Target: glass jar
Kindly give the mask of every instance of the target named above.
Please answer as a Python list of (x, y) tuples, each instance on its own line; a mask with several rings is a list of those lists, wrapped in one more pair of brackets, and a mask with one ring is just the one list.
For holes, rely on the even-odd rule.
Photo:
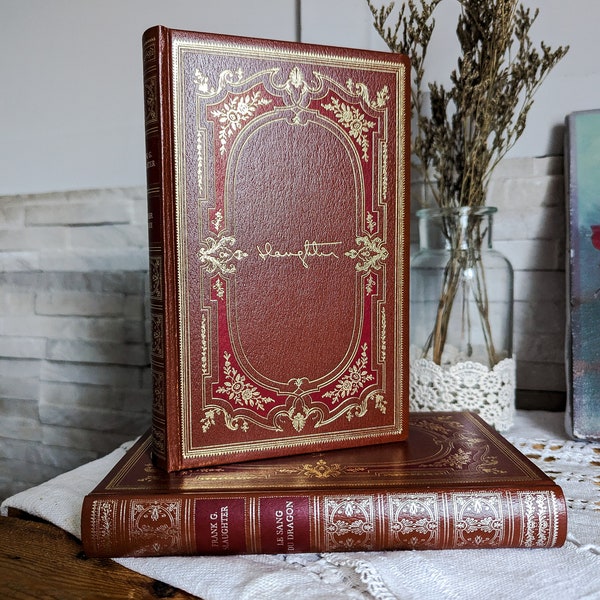
[(493, 216), (497, 209), (493, 207), (460, 207), (456, 208), (423, 209), (418, 212), (420, 249), (412, 258), (410, 284), (411, 410), (474, 410), (499, 429), (507, 429), (512, 424), (515, 392), (515, 366), (513, 354), (513, 271), (509, 261), (492, 247)]

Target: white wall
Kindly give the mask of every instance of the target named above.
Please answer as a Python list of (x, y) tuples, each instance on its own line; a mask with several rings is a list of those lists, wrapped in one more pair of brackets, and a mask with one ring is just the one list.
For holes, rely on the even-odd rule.
[[(524, 7), (539, 8), (540, 12), (531, 32), (532, 39), (538, 44), (541, 39), (553, 48), (562, 45), (569, 45), (570, 49), (566, 57), (558, 64), (537, 94), (535, 103), (530, 113), (526, 131), (511, 152), (510, 157), (533, 157), (562, 154), (564, 116), (573, 111), (600, 107), (600, 62), (598, 58), (600, 43), (597, 24), (600, 20), (600, 1), (592, 0), (522, 0)], [(306, 42), (327, 43), (386, 50), (387, 48), (372, 26), (372, 18), (365, 0), (302, 0), (302, 40)], [(455, 26), (460, 4), (454, 0), (445, 0), (436, 10), (436, 27), (430, 54), (429, 72), (433, 81), (445, 82), (456, 63), (456, 49)], [(389, 0), (372, 0), (375, 6), (388, 5)], [(395, 25), (395, 12), (388, 24)]]
[[(119, 0), (86, 1), (64, 0), (0, 0), (0, 195), (141, 185), (145, 184), (140, 43), (142, 31), (158, 22), (173, 27), (291, 40), (295, 38), (297, 3), (301, 6), (302, 41), (380, 49), (386, 49), (372, 27), (370, 14), (365, 0)], [(511, 157), (562, 154), (562, 123), (567, 112), (600, 107), (600, 62), (597, 58), (600, 3), (596, 0), (525, 0), (526, 5), (542, 7), (533, 35), (553, 45), (571, 44), (571, 51), (548, 79), (538, 95), (524, 135), (512, 152)], [(454, 65), (452, 54), (456, 0), (447, 0), (440, 8), (433, 75), (436, 80), (443, 80)]]
[(113, 0), (91, 1), (63, 0), (0, 0), (0, 195), (142, 185), (145, 181), (141, 48), (141, 37), (144, 30), (157, 24), (180, 28), (293, 40), (295, 35), (295, 0), (208, 0)]

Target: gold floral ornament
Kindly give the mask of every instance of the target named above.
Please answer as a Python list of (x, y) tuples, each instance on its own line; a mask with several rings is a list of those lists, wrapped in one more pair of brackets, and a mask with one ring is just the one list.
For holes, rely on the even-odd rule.
[(307, 96), (311, 91), (315, 91), (308, 83), (301, 69), (296, 66), (291, 70), (288, 78), (282, 88), (287, 94), (294, 104), (299, 107), (305, 105), (307, 100)]
[(302, 431), (306, 425), (307, 419), (310, 413), (306, 411), (306, 406), (305, 411), (300, 413), (300, 411), (290, 415), (291, 422), (294, 429), (298, 432)]
[(288, 79), (287, 84), (295, 88), (305, 90), (308, 86), (304, 76), (302, 72), (298, 67), (294, 67), (290, 72), (290, 75)]
[(248, 122), (256, 113), (257, 107), (270, 104), (271, 100), (261, 97), (260, 91), (253, 92), (255, 93), (231, 97), (229, 101), (225, 102), (222, 109), (212, 111), (213, 116), (217, 117), (221, 127), (218, 136), (221, 144), (220, 149), (220, 155), (225, 154), (228, 140)]
[[(356, 520), (348, 521), (341, 519), (337, 519), (327, 525), (327, 533), (333, 536), (351, 536), (355, 537), (367, 534), (371, 534), (375, 528), (374, 524), (360, 519)], [(344, 516), (349, 519), (355, 517), (351, 510), (351, 506), (348, 502), (343, 511)], [(351, 549), (356, 543), (355, 539), (349, 538), (344, 540), (344, 546)]]
[(217, 86), (216, 88), (210, 84), (209, 77), (198, 69), (195, 70), (194, 79), (198, 94), (204, 97), (213, 97), (219, 94), (224, 89), (226, 85), (232, 85), (239, 84), (242, 80), (243, 72), (239, 67), (236, 71), (226, 70), (220, 73)]
[(375, 231), (377, 227), (377, 223), (376, 219), (373, 215), (372, 213), (368, 212), (366, 216), (366, 222), (367, 228), (371, 234)]
[(323, 479), (336, 478), (346, 474), (366, 472), (368, 469), (361, 466), (344, 466), (338, 463), (329, 464), (325, 459), (320, 459), (315, 463), (305, 463), (299, 467), (284, 467), (277, 469), (277, 473), (286, 475), (291, 474), (298, 475), (310, 479)]
[(357, 141), (363, 152), (362, 157), (367, 162), (369, 155), (369, 141), (367, 135), (370, 129), (375, 128), (375, 121), (367, 121), (364, 114), (354, 107), (342, 102), (335, 97), (331, 97), (329, 104), (324, 104), (323, 108), (332, 111), (338, 122), (342, 126), (348, 131), (349, 135)]
[(249, 255), (240, 249), (235, 249), (236, 239), (231, 236), (224, 236), (218, 239), (212, 238), (207, 238), (203, 241), (206, 247), (199, 250), (198, 256), (201, 266), (206, 267), (207, 273), (213, 273), (218, 271), (224, 274), (236, 273), (236, 268), (235, 264), (230, 264), (236, 261), (240, 261)]
[(211, 222), (212, 226), (214, 227), (215, 231), (219, 231), (224, 219), (221, 210), (217, 210), (213, 219)]
[(150, 287), (149, 294), (151, 298), (161, 300), (163, 295), (162, 290), (162, 259), (159, 257), (151, 256), (149, 260), (150, 280)]
[(213, 289), (214, 289), (217, 297), (222, 300), (224, 298), (225, 294), (225, 289), (222, 281), (219, 277), (217, 279), (213, 285)]
[(323, 396), (330, 398), (336, 403), (344, 399), (357, 394), (366, 386), (368, 382), (375, 378), (367, 369), (368, 361), (367, 351), (368, 347), (366, 343), (362, 347), (362, 352), (360, 357), (356, 362), (338, 382), (334, 390), (324, 393)]
[(219, 407), (214, 406), (204, 410), (204, 416), (200, 421), (202, 426), (202, 430), (205, 434), (211, 427), (216, 425), (216, 418), (218, 415), (222, 416), (226, 427), (232, 431), (236, 431), (240, 429), (245, 432), (249, 430), (250, 425), (248, 420), (242, 416), (232, 416), (225, 410)]
[(347, 549), (352, 549), (358, 544), (358, 538), (363, 538), (362, 545), (368, 548), (372, 547), (375, 529), (374, 507), (372, 498), (327, 498), (325, 511), (326, 527), (327, 536), (331, 542), (337, 546), (342, 546)]
[(358, 249), (352, 249), (344, 254), (352, 259), (361, 259), (356, 265), (356, 270), (366, 272), (370, 270), (379, 270), (383, 262), (388, 258), (389, 253), (385, 247), (383, 241), (380, 237), (358, 236), (355, 241), (359, 247)]
[(461, 448), (458, 448), (456, 452), (431, 464), (435, 467), (450, 467), (454, 469), (461, 469), (468, 466), (472, 461), (472, 453)]
[(245, 376), (240, 373), (232, 366), (230, 361), (231, 355), (225, 351), (223, 354), (225, 361), (223, 372), (225, 376), (225, 381), (223, 385), (217, 388), (218, 393), (226, 394), (229, 400), (235, 404), (242, 407), (263, 410), (266, 404), (273, 403), (275, 399), (268, 397), (262, 396), (257, 388), (247, 381)]
[(355, 82), (349, 78), (346, 84), (348, 90), (353, 94), (362, 97), (365, 101), (367, 105), (373, 109), (381, 109), (386, 106), (390, 96), (388, 85), (382, 87), (376, 94), (375, 99), (371, 99), (368, 88), (365, 83)]
[(386, 414), (387, 406), (387, 401), (383, 395), (378, 391), (373, 391), (364, 398), (360, 404), (354, 404), (347, 408), (346, 415), (347, 420), (350, 421), (355, 417), (360, 418), (367, 414), (369, 408), (369, 404), (372, 403), (374, 407), (383, 414)]
[(321, 459), (314, 464), (303, 464), (301, 469), (302, 475), (308, 478), (313, 478), (322, 479), (339, 477), (343, 471), (340, 464), (336, 463), (329, 465), (325, 460)]

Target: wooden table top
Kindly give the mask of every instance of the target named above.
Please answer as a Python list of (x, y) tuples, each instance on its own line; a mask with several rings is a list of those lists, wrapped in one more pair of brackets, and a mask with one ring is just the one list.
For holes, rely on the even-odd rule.
[(199, 600), (197, 597), (130, 570), (109, 559), (86, 558), (79, 540), (63, 530), (51, 524), (9, 516), (0, 518), (0, 597), (4, 599), (26, 600), (57, 599), (98, 600), (167, 598), (177, 600)]

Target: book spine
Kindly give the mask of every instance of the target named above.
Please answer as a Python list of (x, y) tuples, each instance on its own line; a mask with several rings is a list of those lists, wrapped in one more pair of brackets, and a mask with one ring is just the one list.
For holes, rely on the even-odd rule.
[(344, 495), (322, 493), (285, 495), (265, 493), (251, 496), (231, 495), (220, 497), (173, 495), (118, 498), (109, 494), (101, 497), (88, 496), (84, 501), (82, 527), (84, 550), (91, 557), (241, 554), (426, 549), (497, 548), (503, 547), (546, 548), (563, 545), (566, 535), (566, 509), (561, 488), (548, 489), (433, 492), (384, 492)]
[(165, 331), (175, 332), (177, 327), (173, 325), (174, 303), (170, 281), (167, 275), (173, 270), (173, 241), (168, 237), (170, 231), (174, 231), (173, 216), (173, 180), (171, 174), (172, 157), (171, 150), (169, 111), (170, 103), (168, 72), (168, 53), (163, 50), (168, 43), (168, 35), (164, 28), (159, 26), (145, 32), (143, 38), (143, 62), (147, 188), (149, 255), (149, 294), (151, 329), (151, 361), (153, 402), (152, 408), (153, 452), (157, 465), (167, 468), (167, 417), (168, 395), (177, 389), (177, 382), (169, 381), (173, 359), (171, 345), (166, 342)]

